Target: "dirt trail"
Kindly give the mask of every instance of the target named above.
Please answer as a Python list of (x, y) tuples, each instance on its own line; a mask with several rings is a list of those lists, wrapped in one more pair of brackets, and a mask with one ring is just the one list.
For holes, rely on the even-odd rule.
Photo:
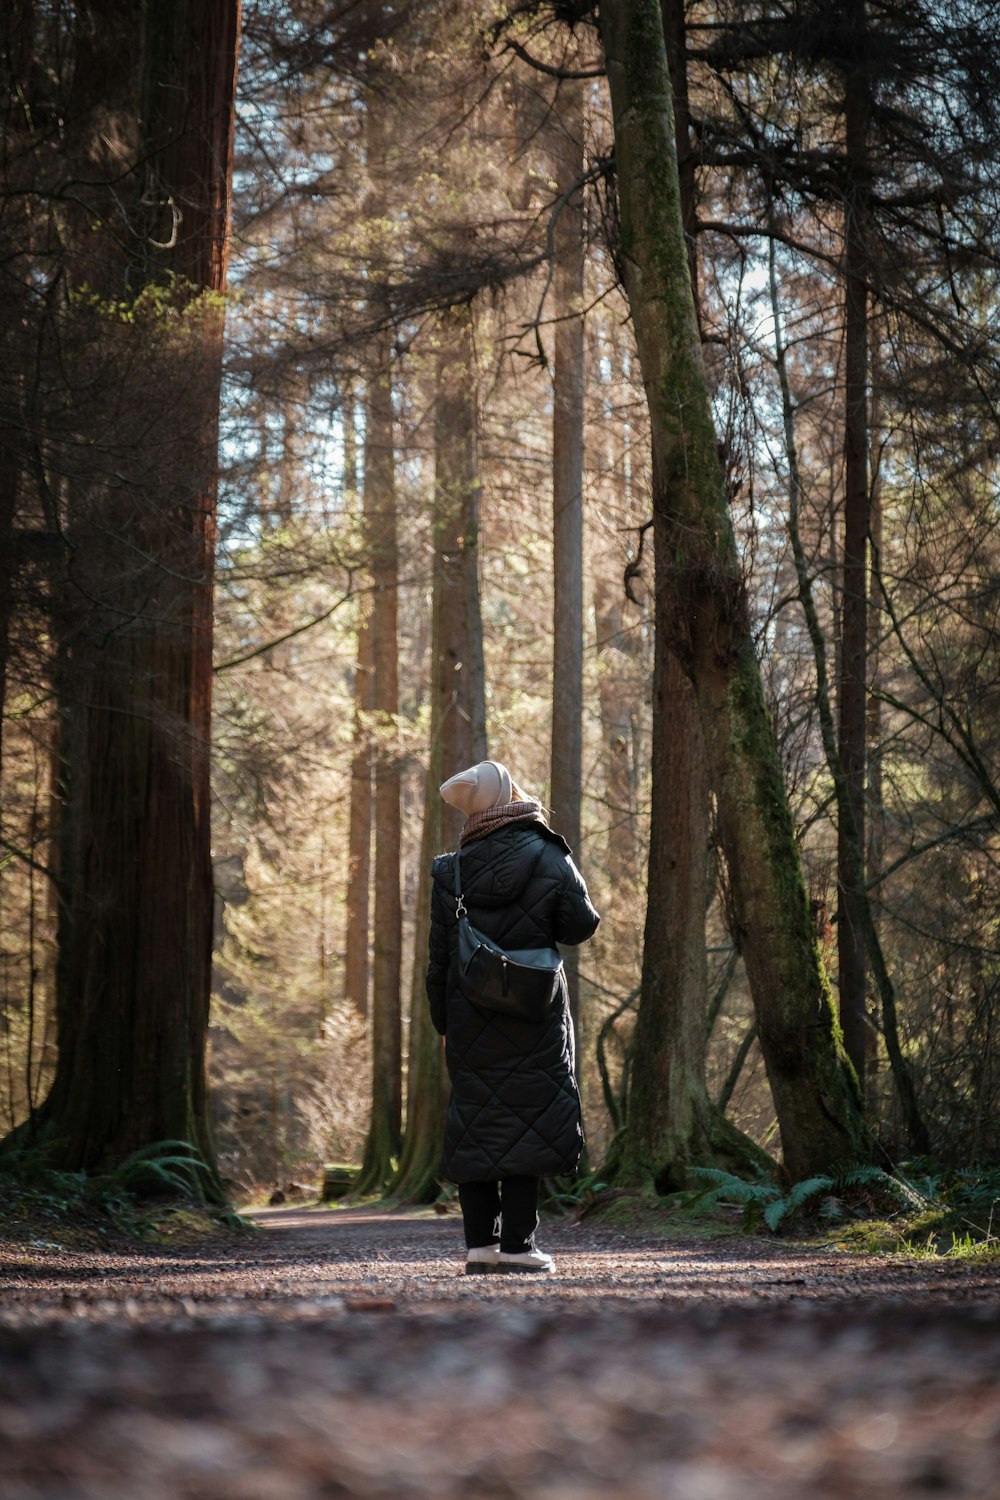
[(482, 1500), (800, 1500), (901, 1500), (928, 1495), (1000, 1500), (1000, 1267), (923, 1261), (889, 1263), (750, 1240), (674, 1241), (604, 1226), (545, 1225), (544, 1245), (558, 1257), (556, 1278), (465, 1278), (457, 1217), (404, 1213), (280, 1209), (259, 1214), (262, 1232), (249, 1241), (178, 1250), (120, 1248), (87, 1253), (0, 1241), (0, 1495), (5, 1500), (316, 1500), (322, 1497), (472, 1497)]

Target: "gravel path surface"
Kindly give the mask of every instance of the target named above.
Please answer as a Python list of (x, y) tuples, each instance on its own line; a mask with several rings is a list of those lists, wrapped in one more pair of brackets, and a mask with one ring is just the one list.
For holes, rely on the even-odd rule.
[(252, 1239), (188, 1249), (65, 1250), (44, 1241), (0, 1244), (0, 1497), (4, 1500), (320, 1500), (329, 1497), (472, 1497), (484, 1500), (742, 1500), (900, 1500), (931, 1495), (1000, 1500), (1000, 1268), (986, 1264), (865, 1259), (754, 1240), (677, 1241), (602, 1225), (546, 1224), (543, 1244), (558, 1257), (555, 1278), (464, 1277), (458, 1218), (430, 1214), (280, 1209), (257, 1215), (264, 1231)]

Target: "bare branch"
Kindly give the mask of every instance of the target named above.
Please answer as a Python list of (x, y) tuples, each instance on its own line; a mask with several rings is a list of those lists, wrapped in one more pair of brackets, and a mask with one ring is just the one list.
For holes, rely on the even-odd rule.
[(567, 69), (545, 63), (534, 57), (519, 43), (509, 38), (505, 45), (505, 49), (513, 52), (536, 71), (563, 80), (586, 80), (604, 77), (606, 71), (602, 65), (587, 69), (575, 70)]

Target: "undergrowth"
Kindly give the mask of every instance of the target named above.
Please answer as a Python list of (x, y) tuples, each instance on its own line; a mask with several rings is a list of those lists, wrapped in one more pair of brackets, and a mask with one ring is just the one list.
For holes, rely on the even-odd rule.
[(606, 1190), (607, 1184), (597, 1169), (575, 1177), (562, 1176), (543, 1179), (539, 1205), (546, 1211), (559, 1217), (582, 1217)]
[(899, 1169), (894, 1175), (878, 1167), (861, 1166), (833, 1175), (816, 1175), (786, 1188), (763, 1176), (750, 1181), (708, 1168), (690, 1169), (695, 1185), (672, 1197), (685, 1214), (694, 1214), (724, 1203), (740, 1207), (744, 1232), (812, 1232), (826, 1244), (861, 1253), (892, 1253), (921, 1258), (1000, 1259), (1000, 1170), (972, 1168), (944, 1173), (927, 1171), (923, 1164), (909, 1163), (906, 1175)]
[(927, 1199), (905, 1180), (874, 1166), (858, 1166), (834, 1175), (816, 1175), (784, 1188), (762, 1173), (750, 1181), (717, 1169), (694, 1167), (688, 1172), (697, 1184), (675, 1195), (675, 1199), (687, 1209), (706, 1208), (724, 1202), (743, 1206), (743, 1229), (751, 1233), (761, 1228), (776, 1232), (787, 1221), (813, 1214), (822, 1221), (833, 1222), (846, 1217), (860, 1203), (870, 1212), (872, 1208), (923, 1210), (927, 1205)]
[(230, 1208), (205, 1204), (200, 1188), (211, 1173), (197, 1149), (185, 1141), (169, 1140), (150, 1144), (103, 1172), (64, 1171), (50, 1165), (45, 1147), (19, 1147), (0, 1153), (0, 1228), (17, 1236), (22, 1229), (71, 1235), (75, 1232), (122, 1235), (137, 1240), (172, 1242), (196, 1240), (221, 1230), (243, 1231), (250, 1225)]

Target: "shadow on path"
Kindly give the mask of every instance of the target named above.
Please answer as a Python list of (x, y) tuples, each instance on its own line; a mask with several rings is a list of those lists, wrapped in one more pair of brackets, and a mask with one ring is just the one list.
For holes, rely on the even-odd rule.
[(994, 1268), (866, 1260), (759, 1240), (687, 1241), (562, 1220), (544, 1227), (560, 1273), (552, 1278), (466, 1278), (458, 1217), (372, 1207), (333, 1210), (284, 1208), (260, 1212), (256, 1235), (199, 1250), (76, 1252), (0, 1243), (0, 1488), (5, 1500), (593, 1500), (920, 1500), (922, 1496), (997, 1500), (1000, 1437), (1000, 1325)]

